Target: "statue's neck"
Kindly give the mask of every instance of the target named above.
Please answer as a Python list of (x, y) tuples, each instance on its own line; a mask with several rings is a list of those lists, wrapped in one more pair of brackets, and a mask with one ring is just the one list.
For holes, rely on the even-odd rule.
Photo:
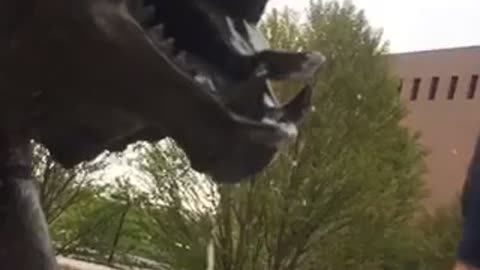
[(7, 269), (28, 270), (32, 269), (45, 270), (58, 270), (53, 249), (51, 243), (47, 224), (41, 206), (38, 194), (37, 184), (32, 176), (32, 145), (28, 137), (17, 134), (13, 135), (0, 132), (0, 251), (0, 261), (1, 269)]
[(0, 136), (0, 177), (5, 178), (22, 178), (26, 179), (31, 178), (32, 168), (32, 145), (29, 140), (22, 136), (14, 136), (7, 134), (2, 133)]

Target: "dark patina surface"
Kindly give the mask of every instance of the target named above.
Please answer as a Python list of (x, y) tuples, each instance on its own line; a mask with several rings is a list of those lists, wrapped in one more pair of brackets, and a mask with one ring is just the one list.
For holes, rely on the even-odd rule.
[[(235, 182), (259, 172), (269, 164), (282, 144), (293, 140), (298, 132), (297, 128), (309, 106), (311, 90), (308, 84), (291, 102), (282, 105), (278, 102), (269, 84), (269, 80), (310, 80), (325, 60), (320, 54), (305, 52), (282, 52), (270, 50), (256, 26), (265, 8), (266, 0), (152, 0), (148, 1), (106, 0), (1, 0), (0, 5), (0, 115), (1, 161), (11, 160), (9, 167), (0, 167), (0, 191), (2, 202), (0, 217), (0, 242), (23, 239), (11, 247), (0, 247), (0, 267), (7, 269), (53, 269), (48, 236), (29, 171), (29, 140), (33, 139), (44, 144), (56, 160), (67, 168), (93, 158), (105, 150), (116, 151), (123, 150), (128, 144), (142, 140), (157, 141), (165, 137), (172, 137), (187, 154), (194, 169), (209, 174), (218, 182)], [(12, 153), (18, 150), (23, 154), (12, 159)], [(16, 174), (23, 170), (25, 174)]]

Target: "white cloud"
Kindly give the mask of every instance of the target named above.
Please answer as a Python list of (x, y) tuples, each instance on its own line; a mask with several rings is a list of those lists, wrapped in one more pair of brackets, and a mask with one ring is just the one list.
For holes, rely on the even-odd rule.
[[(480, 33), (477, 21), (480, 4), (480, 0), (401, 0), (352, 0), (358, 7), (365, 10), (367, 16), (374, 27), (384, 29), (384, 37), (390, 41), (392, 51), (396, 52), (401, 51), (408, 51), (460, 46), (480, 45)], [(301, 11), (307, 7), (309, 0), (271, 0), (270, 7), (278, 7), (287, 5)]]

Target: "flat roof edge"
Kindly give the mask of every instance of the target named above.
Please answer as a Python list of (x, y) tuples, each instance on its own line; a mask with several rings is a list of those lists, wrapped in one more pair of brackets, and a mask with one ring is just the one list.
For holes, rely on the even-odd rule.
[(416, 54), (433, 53), (440, 52), (453, 51), (466, 50), (479, 49), (480, 51), (480, 45), (471, 45), (471, 46), (451, 47), (440, 48), (424, 50), (420, 50), (403, 52), (390, 52), (385, 55), (394, 56), (401, 55)]

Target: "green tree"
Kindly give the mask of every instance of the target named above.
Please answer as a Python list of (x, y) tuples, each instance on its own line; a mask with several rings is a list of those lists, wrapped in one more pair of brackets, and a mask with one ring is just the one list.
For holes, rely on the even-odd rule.
[[(132, 179), (119, 178), (113, 184), (106, 182), (103, 178), (110, 163), (107, 155), (103, 155), (92, 161), (82, 163), (70, 169), (65, 169), (53, 159), (46, 148), (39, 144), (34, 145), (34, 173), (39, 182), (39, 187), (41, 202), (47, 217), (58, 254), (66, 256), (74, 256), (96, 262), (112, 265), (117, 263), (128, 264), (139, 264), (130, 255), (138, 255), (143, 248), (142, 241), (146, 236), (138, 225), (138, 220), (145, 216), (140, 205), (144, 199), (143, 194), (133, 183)], [(117, 159), (125, 160), (122, 154), (118, 154)]]
[[(297, 16), (287, 9), (281, 13), (275, 12), (267, 19), (264, 26), (273, 45), (278, 48), (317, 50), (325, 54), (329, 62), (321, 75), (315, 91), (313, 111), (310, 118), (305, 124), (300, 139), (293, 149), (282, 156), (270, 170), (254, 182), (235, 187), (223, 187), (220, 209), (224, 217), (219, 224), (220, 229), (218, 248), (221, 252), (218, 257), (218, 264), (228, 269), (393, 269), (401, 267), (410, 246), (402, 243), (407, 237), (405, 232), (425, 193), (421, 177), (424, 170), (421, 150), (416, 140), (407, 129), (399, 125), (405, 113), (396, 90), (396, 78), (391, 75), (384, 57), (388, 47), (381, 42), (381, 34), (370, 27), (362, 12), (349, 3), (313, 1), (310, 7), (306, 23), (302, 26), (296, 25)], [(297, 85), (284, 85), (286, 93), (290, 93)], [(254, 249), (249, 245), (261, 239)]]
[(213, 215), (216, 210), (218, 198), (217, 188), (210, 180), (195, 172), (190, 168), (188, 160), (183, 151), (170, 140), (166, 140), (159, 144), (151, 145), (141, 158), (144, 162), (140, 165), (140, 169), (144, 174), (144, 182), (148, 189), (149, 203), (144, 206), (148, 217), (142, 221), (143, 230), (150, 236), (150, 250), (143, 254), (145, 257), (167, 265), (172, 269), (206, 270), (206, 249), (211, 237), (211, 232), (213, 228)]
[(412, 233), (411, 237), (415, 242), (413, 249), (415, 253), (414, 261), (415, 269), (424, 270), (446, 270), (453, 269), (455, 261), (456, 248), (460, 240), (461, 232), (461, 226), (462, 218), (460, 198), (451, 205), (439, 208), (432, 213), (425, 213), (425, 215), (421, 216), (412, 229)]
[(95, 181), (101, 178), (101, 174), (106, 166), (105, 160), (101, 157), (92, 161), (82, 163), (70, 169), (66, 169), (56, 162), (45, 147), (39, 144), (35, 144), (33, 157), (34, 175), (39, 182), (40, 194), (40, 198), (48, 223), (52, 225), (72, 206), (84, 200), (88, 200), (92, 194), (97, 191), (97, 185)]
[(140, 191), (136, 185), (132, 184), (133, 179), (127, 178), (117, 178), (114, 184), (110, 185), (100, 193), (96, 194), (89, 199), (73, 205), (63, 218), (59, 220), (57, 227), (64, 228), (57, 249), (60, 254), (74, 257), (93, 262), (116, 267), (129, 266), (143, 266), (147, 263), (152, 270), (157, 264), (143, 260), (144, 255), (148, 255), (151, 249), (149, 232), (143, 225), (148, 217), (144, 210), (144, 205), (149, 203), (144, 192)]
[(97, 198), (105, 189), (104, 185), (100, 183), (104, 170), (107, 165), (106, 160), (102, 157), (92, 161), (82, 163), (70, 169), (65, 168), (55, 161), (46, 148), (39, 144), (35, 144), (33, 155), (34, 174), (39, 183), (39, 194), (43, 209), (50, 227), (51, 234), (58, 254), (65, 255), (70, 255), (74, 250), (82, 237), (86, 238), (93, 237), (95, 230), (83, 231), (80, 235), (77, 230), (91, 217), (89, 210), (98, 202)]

